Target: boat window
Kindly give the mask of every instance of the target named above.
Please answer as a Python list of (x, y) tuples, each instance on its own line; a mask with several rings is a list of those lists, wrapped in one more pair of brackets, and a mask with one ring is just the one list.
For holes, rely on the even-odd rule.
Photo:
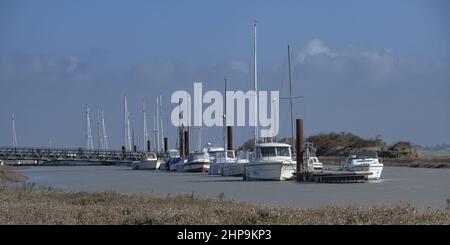
[(171, 150), (173, 151), (168, 151), (168, 155), (171, 157), (179, 157), (179, 155), (180, 155), (178, 151), (175, 151)]
[(230, 158), (235, 158), (234, 152), (232, 151), (227, 151), (227, 157)]
[(277, 155), (280, 156), (285, 156), (289, 157), (290, 155), (289, 148), (287, 147), (277, 147)]
[(205, 153), (201, 153), (197, 154), (193, 154), (191, 157), (191, 159), (203, 159), (208, 158), (208, 155)]
[(221, 151), (222, 152), (215, 152), (215, 156), (213, 157), (218, 158), (225, 158), (225, 152)]
[(267, 157), (276, 156), (276, 151), (275, 147), (263, 147), (259, 149), (261, 150), (260, 151), (262, 155), (262, 157)]

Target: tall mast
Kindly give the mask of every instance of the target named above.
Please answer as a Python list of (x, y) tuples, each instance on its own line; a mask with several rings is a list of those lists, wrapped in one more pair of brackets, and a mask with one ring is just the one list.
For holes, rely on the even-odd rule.
[(86, 148), (89, 149), (93, 149), (93, 143), (91, 127), (90, 122), (90, 114), (88, 105), (86, 103)]
[(124, 99), (124, 125), (125, 135), (124, 139), (125, 143), (125, 148), (130, 151), (131, 151), (131, 141), (130, 128), (129, 113), (127, 107), (127, 98), (125, 94)]
[(224, 94), (225, 100), (223, 112), (223, 138), (224, 150), (227, 150), (226, 133), (227, 135), (226, 115), (226, 103), (227, 95), (226, 97), (227, 85), (227, 80), (225, 77), (224, 82)]
[(106, 131), (105, 124), (104, 113), (102, 109), (101, 113), (102, 129), (103, 145), (103, 149), (106, 150), (108, 149), (108, 145)]
[(161, 152), (164, 152), (163, 146), (164, 138), (164, 121), (163, 112), (162, 107), (163, 109), (162, 101), (162, 97), (160, 94), (159, 98), (160, 102), (159, 101), (160, 111), (159, 115), (160, 117), (160, 144)]
[(156, 124), (157, 132), (156, 130), (157, 135), (156, 148), (156, 152), (159, 152), (160, 148), (160, 123), (159, 116), (160, 118), (159, 111), (159, 96), (157, 96), (156, 100), (157, 104), (156, 113)]
[(134, 125), (134, 118), (131, 118), (129, 119), (131, 123), (130, 122), (131, 126), (130, 126), (131, 128), (131, 151), (134, 151), (135, 141)]
[(201, 129), (202, 129), (200, 125), (198, 128), (198, 140), (197, 145), (198, 143), (197, 147), (199, 152), (203, 151), (202, 150), (202, 134)]
[(254, 141), (255, 147), (258, 142), (259, 137), (258, 136), (258, 121), (259, 123), (258, 116), (258, 96), (257, 77), (257, 55), (256, 28), (256, 20), (253, 26), (254, 41), (253, 44), (254, 53), (253, 51), (254, 76), (254, 90), (255, 94), (254, 107), (255, 105), (254, 112), (255, 121), (254, 134)]
[(154, 143), (154, 150), (156, 154), (158, 148), (157, 143), (158, 139), (157, 132), (157, 122), (155, 114), (153, 117), (153, 126), (154, 124), (153, 131), (155, 145)]
[(15, 120), (15, 115), (16, 114), (12, 113), (12, 119), (11, 117), (12, 121), (12, 143), (13, 147), (17, 147), (18, 146), (16, 133)]
[[(274, 128), (274, 131), (272, 133), (272, 142), (276, 141), (275, 129), (277, 128), (276, 122), (278, 121), (276, 120), (274, 120), (274, 124), (275, 124), (273, 128)], [(275, 106), (276, 100), (276, 99), (275, 97), (272, 101), (272, 107), (274, 110), (274, 115), (276, 115), (276, 110), (275, 112), (276, 108)]]
[(145, 100), (143, 100), (142, 110), (143, 116), (143, 148), (142, 148), (143, 150), (146, 149), (146, 145), (148, 140), (147, 121), (147, 114), (145, 106)]
[(292, 145), (294, 145), (294, 131), (293, 114), (293, 109), (292, 94), (292, 90), (291, 71), (291, 60), (290, 49), (290, 45), (288, 45), (288, 63), (289, 81), (289, 93), (290, 111), (291, 130), (291, 135)]
[(179, 115), (179, 125), (180, 125), (178, 129), (178, 140), (177, 145), (179, 145), (179, 151), (181, 156), (182, 152), (181, 146), (182, 144), (182, 139), (181, 135), (183, 132), (183, 126), (182, 122), (183, 118), (183, 113), (181, 113), (181, 107), (180, 109), (181, 101), (183, 100), (179, 99), (178, 107)]
[(100, 110), (99, 108), (97, 111), (97, 128), (98, 144), (98, 149), (103, 149), (103, 139), (101, 127)]

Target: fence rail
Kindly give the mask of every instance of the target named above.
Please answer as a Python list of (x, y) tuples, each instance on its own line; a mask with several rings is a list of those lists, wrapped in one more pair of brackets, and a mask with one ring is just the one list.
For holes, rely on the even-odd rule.
[(76, 149), (66, 148), (38, 148), (28, 147), (24, 148), (14, 147), (0, 147), (0, 160), (21, 160), (64, 161), (78, 161), (82, 160), (86, 161), (113, 162), (121, 161), (123, 162), (138, 161), (142, 160), (145, 154), (141, 152), (135, 152), (111, 150), (104, 150), (96, 149), (92, 150), (80, 148)]

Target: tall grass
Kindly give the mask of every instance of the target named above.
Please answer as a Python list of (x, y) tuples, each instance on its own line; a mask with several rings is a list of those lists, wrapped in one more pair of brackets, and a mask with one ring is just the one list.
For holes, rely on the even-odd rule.
[(79, 192), (65, 192), (57, 190), (38, 188), (32, 185), (13, 189), (7, 188), (0, 188), (0, 224), (142, 224), (146, 225), (157, 224), (241, 224), (245, 225), (262, 224), (450, 224), (450, 215), (448, 210), (419, 210), (406, 203), (401, 203), (391, 206), (376, 206), (365, 208), (353, 205), (347, 206), (331, 206), (322, 208), (310, 209), (276, 208), (262, 207), (243, 203), (239, 203), (223, 200), (224, 196), (220, 195), (216, 198), (197, 198), (194, 194), (174, 197), (157, 197), (141, 195), (127, 195), (110, 192), (93, 193)]
[(27, 180), (27, 177), (20, 174), (15, 171), (15, 170), (19, 169), (17, 167), (7, 166), (0, 166), (0, 184), (3, 184), (17, 182), (22, 182)]

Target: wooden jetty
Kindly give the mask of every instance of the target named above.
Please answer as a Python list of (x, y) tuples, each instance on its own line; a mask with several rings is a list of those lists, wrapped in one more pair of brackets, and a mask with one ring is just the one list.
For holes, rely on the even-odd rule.
[(296, 177), (297, 181), (307, 182), (328, 183), (363, 183), (367, 181), (368, 177), (371, 173), (369, 172), (361, 172), (339, 171), (335, 171), (325, 170), (318, 172), (301, 172), (303, 173), (297, 172), (293, 174), (297, 176)]
[(368, 181), (368, 176), (372, 173), (368, 172), (358, 172), (344, 171), (330, 170), (312, 171), (307, 171), (304, 165), (305, 157), (304, 142), (303, 119), (296, 119), (296, 160), (297, 164), (296, 168), (298, 172), (294, 173), (297, 181), (307, 182), (330, 183), (362, 183)]

